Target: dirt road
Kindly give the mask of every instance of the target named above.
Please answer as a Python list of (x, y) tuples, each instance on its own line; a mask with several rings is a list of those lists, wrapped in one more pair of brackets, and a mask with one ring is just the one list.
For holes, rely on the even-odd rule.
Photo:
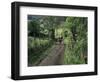
[(41, 66), (56, 65), (60, 65), (63, 64), (64, 52), (64, 44), (63, 43), (61, 44), (55, 44), (50, 51), (50, 52), (47, 57), (42, 60), (38, 65)]

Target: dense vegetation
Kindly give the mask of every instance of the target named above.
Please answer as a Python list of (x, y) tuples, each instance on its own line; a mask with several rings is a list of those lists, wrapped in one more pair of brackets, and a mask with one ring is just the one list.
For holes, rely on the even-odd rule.
[(65, 55), (64, 53), (65, 57), (64, 62), (66, 64), (83, 64), (87, 63), (87, 18), (75, 17), (69, 17), (66, 19), (65, 26), (67, 28), (65, 28), (67, 31), (67, 38), (66, 36), (64, 40), (66, 45), (65, 51)]
[[(36, 62), (38, 62), (47, 56), (49, 54), (45, 54), (46, 51), (47, 53), (49, 49), (60, 39), (64, 42), (65, 48), (64, 55), (64, 59), (62, 64), (83, 64), (87, 63), (87, 18), (85, 17), (66, 17), (50, 16), (35, 16), (29, 15), (28, 18), (28, 65), (34, 65), (39, 64)], [(31, 21), (30, 19), (31, 17)]]

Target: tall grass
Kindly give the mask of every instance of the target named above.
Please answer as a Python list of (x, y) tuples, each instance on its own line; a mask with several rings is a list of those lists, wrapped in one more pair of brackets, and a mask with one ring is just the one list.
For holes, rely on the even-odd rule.
[(35, 61), (36, 63), (38, 59), (42, 57), (40, 56), (44, 56), (45, 55), (44, 52), (50, 47), (51, 47), (52, 44), (53, 46), (53, 42), (48, 40), (49, 39), (43, 39), (30, 37), (28, 39), (28, 65), (34, 65)]
[(78, 44), (80, 43), (75, 43), (73, 47), (72, 44), (71, 46), (72, 42), (68, 42), (68, 38), (64, 40), (65, 46), (64, 59), (64, 64), (85, 64), (86, 63), (84, 58), (81, 58), (82, 50), (81, 45)]

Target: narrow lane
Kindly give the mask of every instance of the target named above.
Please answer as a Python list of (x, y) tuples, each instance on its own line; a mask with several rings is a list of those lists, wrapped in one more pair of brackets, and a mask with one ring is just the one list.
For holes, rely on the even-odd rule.
[(51, 50), (47, 57), (42, 60), (38, 65), (38, 66), (42, 66), (55, 65), (59, 65), (63, 64), (63, 61), (64, 57), (63, 59), (64, 55), (64, 44), (62, 43), (60, 44), (55, 44), (53, 48), (51, 49), (52, 51)]

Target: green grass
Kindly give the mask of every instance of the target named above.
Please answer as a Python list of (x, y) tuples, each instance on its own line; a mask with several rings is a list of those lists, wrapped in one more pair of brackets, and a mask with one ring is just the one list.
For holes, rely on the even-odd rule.
[(42, 39), (36, 38), (34, 39), (33, 37), (29, 37), (28, 40), (28, 65), (34, 65), (41, 57), (42, 55), (44, 58), (45, 53), (44, 55), (45, 51), (47, 51), (53, 44), (53, 42), (48, 40), (49, 39)]
[(80, 58), (81, 52), (80, 50), (77, 50), (77, 46), (79, 46), (77, 44), (73, 46), (75, 47), (71, 48), (71, 44), (70, 43), (72, 42), (68, 42), (68, 38), (64, 40), (65, 46), (64, 59), (64, 64), (85, 64), (85, 62), (84, 57), (82, 60), (81, 56)]

